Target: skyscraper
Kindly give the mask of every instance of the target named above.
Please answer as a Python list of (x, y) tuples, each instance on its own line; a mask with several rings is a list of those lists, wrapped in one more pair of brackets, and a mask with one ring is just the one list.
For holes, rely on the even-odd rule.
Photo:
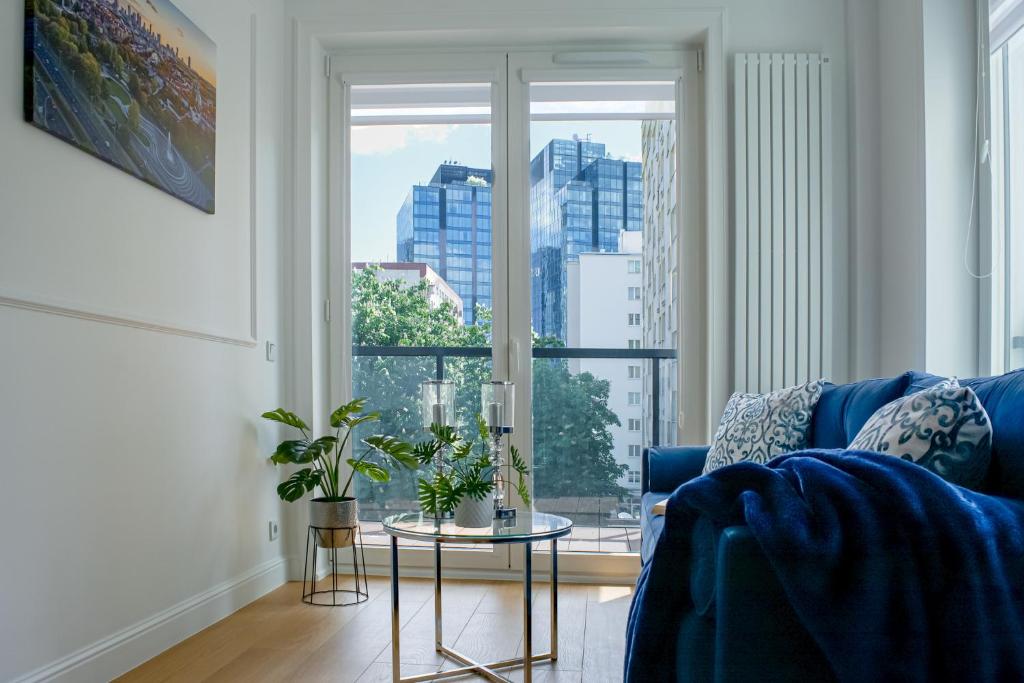
[(619, 252), (619, 231), (640, 231), (642, 227), (641, 163), (607, 159), (604, 144), (576, 138), (572, 140), (556, 139), (550, 141), (531, 161), (531, 211), (532, 325), (538, 334), (566, 341), (566, 264), (589, 252)]
[[(679, 348), (679, 313), (677, 243), (676, 139), (675, 121), (643, 121), (641, 128), (643, 171), (643, 292), (643, 348)], [(676, 361), (664, 364), (660, 377), (660, 387), (653, 387), (650, 366), (644, 365), (644, 393), (648, 403), (653, 392), (658, 390), (660, 397), (660, 414), (652, 418), (659, 421), (660, 444), (674, 444), (678, 426), (678, 395)], [(649, 442), (650, 434), (645, 434), (645, 443)], [(645, 420), (645, 431), (650, 428)]]
[(475, 308), (478, 304), (491, 309), (492, 303), (492, 241), (491, 218), (493, 171), (489, 169), (472, 168), (452, 163), (446, 163), (439, 166), (427, 185), (414, 185), (397, 215), (397, 257), (400, 262), (424, 263), (438, 273), (463, 300), (463, 318), (467, 324), (475, 323)]

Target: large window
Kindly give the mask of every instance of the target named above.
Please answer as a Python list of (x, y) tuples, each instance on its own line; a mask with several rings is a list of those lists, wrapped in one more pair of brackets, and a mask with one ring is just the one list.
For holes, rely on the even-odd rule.
[(1024, 3), (1020, 0), (993, 0), (991, 4), (991, 68), (990, 72), (992, 125), (991, 144), (992, 192), (992, 348), (993, 372), (1001, 372), (1024, 367)]
[[(339, 57), (340, 89), (335, 96), (345, 111), (342, 172), (348, 184), (342, 216), (346, 290), (351, 336), (334, 349), (344, 354), (341, 395), (366, 396), (383, 421), (366, 427), (416, 442), (426, 437), (417, 400), (421, 381), (444, 378), (456, 382), (458, 428), (470, 436), (480, 407), (480, 383), (494, 379), (515, 381), (517, 388), (515, 429), (506, 442), (516, 445), (532, 472), (528, 482), (534, 508), (572, 518), (575, 531), (561, 546), (579, 571), (598, 561), (606, 572), (635, 572), (635, 558), (618, 556), (639, 552), (640, 460), (645, 447), (674, 443), (677, 436), (677, 354), (679, 301), (675, 286), (681, 240), (677, 222), (677, 101), (683, 70), (693, 55), (650, 53), (655, 64), (632, 77), (629, 69), (618, 70), (616, 81), (604, 81), (606, 69), (552, 70), (552, 54), (409, 55)], [(380, 520), (391, 513), (418, 509), (416, 472), (401, 472), (387, 485), (359, 479), (357, 490), (365, 542), (385, 545)], [(516, 555), (501, 544), (452, 558), (466, 567), (515, 567)]]

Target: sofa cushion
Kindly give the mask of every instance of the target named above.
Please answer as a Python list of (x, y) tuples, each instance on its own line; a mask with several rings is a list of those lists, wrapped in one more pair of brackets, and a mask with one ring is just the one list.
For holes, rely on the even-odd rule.
[(871, 379), (844, 385), (825, 384), (812, 419), (811, 446), (815, 448), (846, 448), (867, 421), (878, 409), (903, 395), (910, 379), (910, 372), (893, 378)]
[[(961, 385), (972, 389), (989, 415), (993, 431), (991, 461), (986, 479), (980, 489), (986, 493), (1024, 500), (1024, 368), (1001, 375), (960, 380)], [(942, 381), (943, 377), (921, 372), (913, 372), (908, 390), (927, 387)]]
[(998, 376), (962, 380), (961, 384), (973, 390), (988, 413), (993, 429), (992, 460), (983, 490), (998, 495), (1024, 499), (1024, 369)]
[(721, 467), (745, 461), (764, 464), (779, 455), (805, 448), (809, 445), (808, 437), (812, 415), (822, 391), (823, 381), (819, 380), (765, 394), (735, 393), (729, 399), (712, 442), (703, 471), (704, 475)]
[(870, 418), (850, 445), (850, 450), (863, 450), (889, 454), (917, 463), (952, 483), (971, 488), (979, 486), (985, 478), (991, 457), (992, 428), (987, 414), (975, 393), (969, 388), (960, 386), (956, 379), (949, 379), (916, 393), (898, 399), (882, 407)]

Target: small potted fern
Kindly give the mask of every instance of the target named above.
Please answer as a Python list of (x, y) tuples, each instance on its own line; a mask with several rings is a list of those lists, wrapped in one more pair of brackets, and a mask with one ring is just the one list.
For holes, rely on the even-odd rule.
[(351, 470), (341, 486), (342, 462), (346, 448), (352, 440), (353, 431), (359, 425), (379, 420), (380, 413), (364, 411), (367, 399), (357, 398), (341, 406), (331, 413), (329, 420), (333, 433), (311, 440), (309, 426), (294, 413), (281, 408), (262, 414), (263, 418), (295, 428), (301, 432), (301, 439), (283, 441), (269, 459), (276, 464), (309, 465), (294, 473), (277, 487), (278, 494), (284, 501), (293, 502), (319, 487), (324, 495), (310, 500), (310, 526), (333, 531), (318, 531), (317, 544), (324, 548), (346, 547), (354, 543), (354, 528), (358, 525), (358, 502), (347, 494), (357, 473), (379, 483), (390, 482), (390, 472), (385, 466), (415, 468), (418, 464), (410, 445), (391, 436), (379, 435), (369, 436), (353, 444), (353, 456), (344, 460)]
[[(478, 416), (477, 423), (480, 440), (480, 447), (473, 441), (464, 439), (450, 426), (436, 424), (431, 426), (432, 439), (415, 445), (413, 451), (414, 458), (424, 467), (434, 466), (428, 477), (418, 480), (418, 499), (423, 511), (436, 517), (442, 517), (454, 513), (455, 524), (462, 527), (479, 527), (490, 526), (494, 517), (494, 468), (488, 446), (489, 437), (486, 424)], [(530, 505), (530, 497), (525, 478), (529, 471), (517, 448), (513, 445), (510, 450), (512, 467), (518, 476), (515, 488), (526, 505)], [(439, 452), (442, 456), (440, 467), (435, 466)]]

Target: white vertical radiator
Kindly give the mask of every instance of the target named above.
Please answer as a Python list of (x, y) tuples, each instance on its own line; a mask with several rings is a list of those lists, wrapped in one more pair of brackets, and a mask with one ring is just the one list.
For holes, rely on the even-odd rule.
[(735, 60), (735, 194), (736, 298), (735, 383), (737, 391), (762, 392), (830, 375), (832, 356), (832, 197), (831, 66), (828, 58), (817, 54), (737, 54)]

